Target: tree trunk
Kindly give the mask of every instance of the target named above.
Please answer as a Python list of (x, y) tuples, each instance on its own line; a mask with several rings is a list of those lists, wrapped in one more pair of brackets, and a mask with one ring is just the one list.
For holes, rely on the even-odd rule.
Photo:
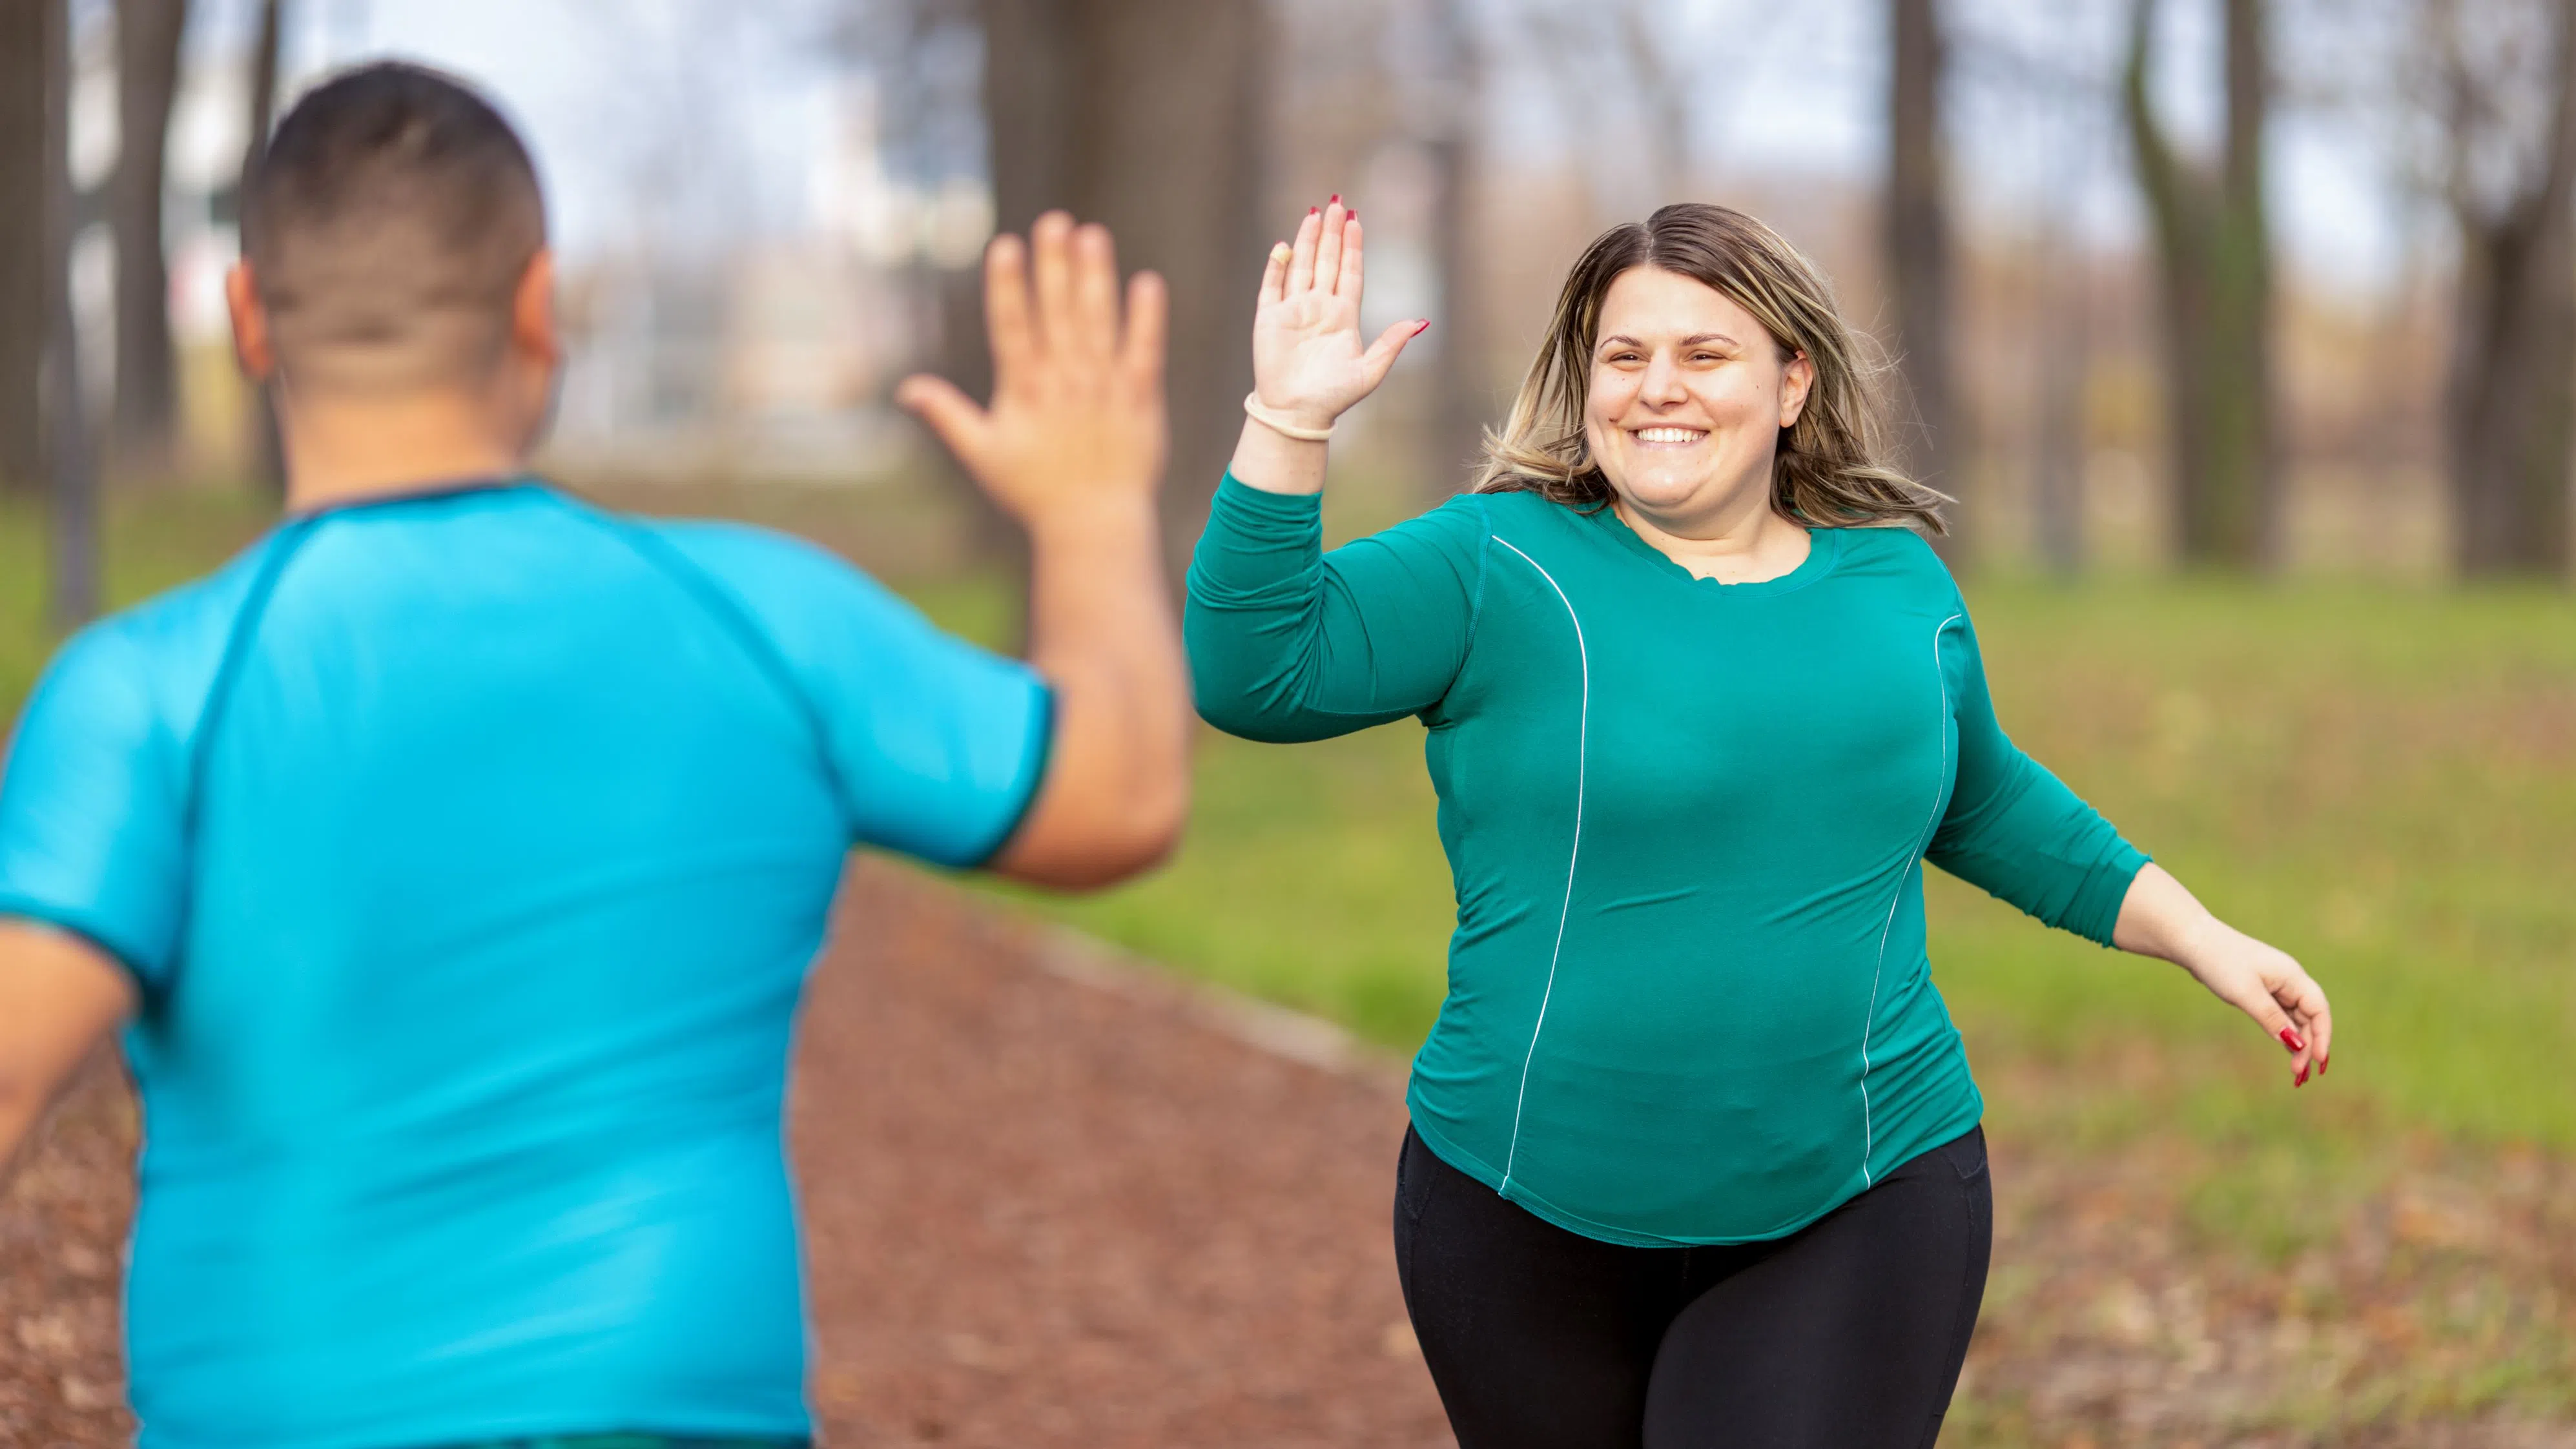
[(2191, 166), (2177, 156), (2151, 108), (2146, 79), (2155, 0), (2134, 0), (2123, 89), (2124, 109), (2141, 187), (2153, 222), (2163, 306), (2165, 387), (2177, 550), (2184, 563), (2254, 568), (2277, 554), (2279, 498), (2274, 442), (2268, 223), (2263, 200), (2264, 137), (2269, 90), (2262, 0), (2225, 0), (2227, 118), (2220, 162), (2214, 170)]
[[(1946, 56), (1934, 0), (1891, 0), (1892, 55), (1889, 106), (1889, 166), (1883, 240), (1894, 315), (1900, 379), (1910, 415), (1905, 462), (1918, 479), (1957, 497), (1961, 495), (1961, 423), (1953, 362), (1953, 247), (1942, 172), (1941, 95)], [(1944, 555), (1958, 562), (1962, 534), (1943, 541)]]
[(1476, 282), (1477, 235), (1471, 218), (1474, 142), (1461, 127), (1435, 138), (1426, 145), (1434, 191), (1430, 204), (1431, 246), (1437, 278), (1432, 344), (1434, 371), (1425, 449), (1424, 494), (1431, 503), (1461, 492), (1472, 480), (1483, 454), (1483, 438), (1491, 407), (1478, 312), (1480, 294)]
[(44, 475), (40, 381), (48, 315), (45, 229), (24, 219), (44, 216), (47, 205), (46, 42), (48, 5), (26, 0), (0, 4), (0, 215), (18, 220), (0, 227), (0, 493), (35, 491)]
[(1459, 491), (1471, 481), (1482, 456), (1483, 435), (1492, 407), (1477, 279), (1478, 237), (1473, 216), (1481, 129), (1482, 65), (1468, 33), (1465, 0), (1430, 0), (1439, 73), (1437, 109), (1426, 145), (1434, 192), (1430, 200), (1431, 249), (1438, 280), (1431, 342), (1435, 369), (1426, 447), (1425, 492), (1433, 503)]
[[(254, 45), (248, 97), (247, 138), (238, 192), (246, 206), (251, 176), (265, 150), (273, 123), (283, 31), (282, 0), (262, 0)], [(264, 384), (253, 387), (248, 424), (250, 443), (249, 464), (255, 484), (270, 497), (283, 501), (286, 493), (286, 472), (282, 441), (270, 388)]]
[(28, 0), (44, 14), (45, 205), (41, 225), (45, 247), (47, 295), (43, 381), (47, 464), (49, 613), (56, 627), (68, 630), (90, 621), (98, 612), (99, 588), (96, 481), (70, 285), (69, 264), (76, 201), (69, 164), (71, 65), (71, 0)]
[(108, 208), (116, 255), (114, 436), (119, 467), (145, 473), (164, 473), (172, 466), (177, 413), (176, 362), (169, 321), (169, 281), (163, 246), (165, 143), (177, 82), (187, 0), (119, 0), (116, 10), (120, 153), (109, 187)]
[(1056, 206), (1107, 225), (1117, 238), (1122, 266), (1160, 271), (1171, 295), (1170, 396), (1173, 450), (1162, 510), (1175, 568), (1188, 556), (1241, 424), (1240, 401), (1250, 388), (1250, 325), (1269, 235), (1260, 227), (1267, 91), (1268, 25), (1260, 0), (984, 0), (987, 110), (998, 226), (1023, 233), (1039, 213)]
[(2569, 564), (2571, 453), (2576, 441), (2576, 245), (2571, 245), (2571, 189), (2576, 189), (2576, 17), (2558, 9), (2550, 135), (2543, 174), (2499, 212), (2483, 215), (2467, 202), (2467, 187), (2454, 187), (2461, 251), (2447, 414), (2449, 480), (2457, 567), (2468, 576), (2564, 572)]
[(2049, 305), (2039, 344), (2033, 499), (2035, 541), (2042, 566), (2055, 578), (2073, 578), (2085, 568), (2084, 399), (2090, 366), (2089, 301), (2083, 265), (2072, 239), (2060, 229), (2050, 237), (2045, 286)]

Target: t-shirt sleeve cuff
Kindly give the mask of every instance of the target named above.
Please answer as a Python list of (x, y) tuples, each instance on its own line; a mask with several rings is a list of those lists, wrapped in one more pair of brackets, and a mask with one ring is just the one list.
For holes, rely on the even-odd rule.
[(1273, 493), (1249, 486), (1228, 471), (1221, 479), (1212, 506), (1224, 510), (1237, 521), (1255, 525), (1267, 524), (1285, 528), (1314, 527), (1320, 520), (1322, 501), (1320, 493), (1302, 494)]
[(1009, 845), (1034, 807), (1052, 763), (1057, 703), (1054, 687), (1043, 684), (1036, 686), (1021, 755), (1021, 770), (1012, 792), (1017, 797), (1003, 813), (995, 834), (968, 855), (963, 865), (971, 869), (985, 868)]
[(0, 891), (0, 923), (16, 922), (51, 930), (77, 939), (111, 960), (140, 990), (154, 986), (159, 973), (148, 968), (134, 947), (118, 943), (92, 914), (23, 896)]
[(2135, 877), (2151, 859), (2125, 840), (2118, 840), (2111, 855), (2088, 875), (2067, 915), (2066, 928), (2104, 947), (2111, 947), (2122, 907)]

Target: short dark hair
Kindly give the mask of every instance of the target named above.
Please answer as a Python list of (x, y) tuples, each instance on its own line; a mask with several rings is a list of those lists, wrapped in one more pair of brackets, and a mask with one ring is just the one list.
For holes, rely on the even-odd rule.
[(497, 362), (507, 338), (515, 287), (545, 239), (544, 205), (534, 166), (518, 135), (494, 107), (457, 79), (412, 63), (376, 63), (339, 74), (305, 95), (280, 123), (246, 179), (241, 242), (269, 320), (275, 356), (290, 387), (398, 389), (477, 378)]

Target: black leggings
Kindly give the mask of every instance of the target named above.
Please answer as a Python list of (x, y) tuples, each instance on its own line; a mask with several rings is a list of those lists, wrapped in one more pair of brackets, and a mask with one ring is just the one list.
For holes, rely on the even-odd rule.
[(1824, 1218), (1783, 1239), (1743, 1245), (1639, 1248), (1601, 1242), (1549, 1224), (1441, 1160), (1408, 1130), (1400, 1162), (1395, 1221), (1396, 1257), (1409, 1315), (1461, 1449), (1805, 1449), (1922, 1449), (1937, 1438), (1981, 1303), (1991, 1247), (1992, 1201), (1982, 1129), (1915, 1157)]

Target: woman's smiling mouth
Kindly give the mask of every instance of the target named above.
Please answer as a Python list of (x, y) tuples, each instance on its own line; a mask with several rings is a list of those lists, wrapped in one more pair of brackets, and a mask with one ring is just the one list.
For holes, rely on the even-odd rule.
[(1672, 426), (1654, 426), (1632, 430), (1632, 436), (1640, 443), (1650, 445), (1688, 445), (1697, 443), (1708, 436), (1707, 430)]

